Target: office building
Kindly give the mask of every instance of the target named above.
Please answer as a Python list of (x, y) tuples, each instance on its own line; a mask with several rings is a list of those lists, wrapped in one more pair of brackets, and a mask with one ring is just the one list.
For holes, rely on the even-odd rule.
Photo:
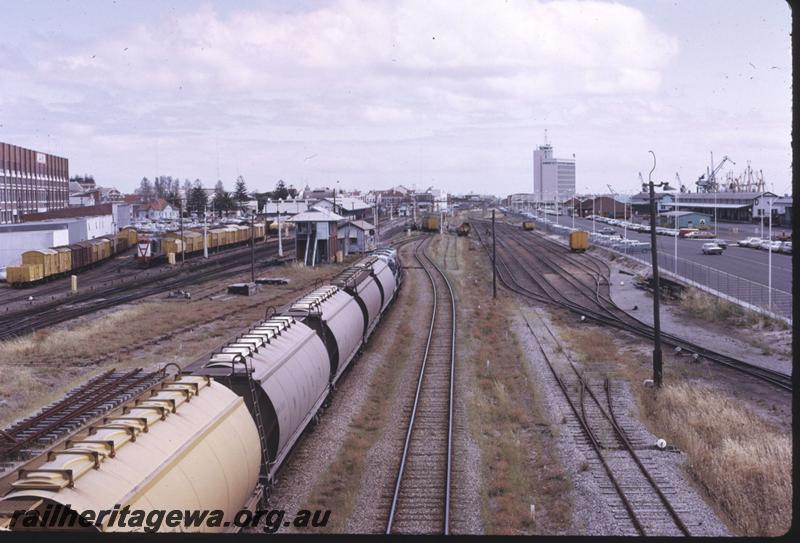
[(69, 206), (69, 176), (67, 159), (5, 143), (0, 143), (0, 224), (19, 222), (22, 214), (44, 212)]
[(533, 151), (534, 191), (537, 201), (548, 203), (552, 202), (557, 198), (559, 202), (564, 202), (575, 194), (576, 181), (575, 172), (575, 159), (559, 159), (553, 157), (553, 149), (551, 145), (545, 143)]

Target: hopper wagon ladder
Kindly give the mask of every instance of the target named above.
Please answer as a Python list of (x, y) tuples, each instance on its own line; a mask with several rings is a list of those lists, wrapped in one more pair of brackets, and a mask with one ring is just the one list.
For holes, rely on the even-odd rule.
[(255, 383), (253, 378), (254, 368), (251, 362), (248, 366), (247, 359), (240, 355), (244, 363), (253, 409), (253, 417), (256, 425), (262, 452), (263, 475), (261, 468), (259, 471), (259, 480), (262, 487), (259, 501), (260, 505), (266, 507), (266, 497), (269, 485), (269, 461), (267, 449), (267, 445), (262, 416)]

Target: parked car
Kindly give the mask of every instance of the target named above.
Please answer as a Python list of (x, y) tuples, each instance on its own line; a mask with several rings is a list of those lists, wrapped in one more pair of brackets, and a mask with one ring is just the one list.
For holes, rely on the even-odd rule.
[(738, 241), (738, 246), (743, 247), (750, 247), (751, 243), (755, 243), (757, 240), (760, 244), (760, 238), (754, 237), (749, 237)]
[(751, 238), (751, 239), (748, 243), (747, 247), (752, 248), (760, 248), (762, 243), (767, 240), (764, 240), (760, 238)]
[(616, 230), (614, 228), (608, 227), (603, 227), (598, 230), (599, 233), (607, 235), (611, 235), (616, 234)]
[(715, 254), (722, 255), (723, 251), (722, 247), (713, 242), (709, 243), (703, 243), (702, 248), (702, 253), (707, 255), (711, 254)]
[(791, 241), (787, 241), (782, 243), (780, 250), (780, 252), (788, 254), (792, 254), (792, 243)]
[(761, 249), (766, 250), (772, 250), (772, 252), (777, 252), (781, 249), (782, 242), (776, 241), (765, 240), (762, 242)]

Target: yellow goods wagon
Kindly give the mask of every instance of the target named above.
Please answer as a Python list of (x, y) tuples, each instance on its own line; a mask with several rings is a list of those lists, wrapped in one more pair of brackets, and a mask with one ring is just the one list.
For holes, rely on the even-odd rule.
[(52, 249), (44, 249), (40, 250), (36, 250), (28, 251), (22, 254), (22, 265), (42, 265), (42, 272), (44, 277), (59, 274), (59, 253)]
[(202, 251), (203, 247), (203, 234), (198, 232), (193, 231), (189, 231), (184, 234), (184, 241), (186, 245), (185, 251), (190, 252)]
[(260, 223), (255, 225), (255, 232), (256, 238), (264, 238), (266, 231), (265, 225)]
[(588, 247), (588, 232), (579, 230), (570, 233), (569, 240), (569, 245), (571, 250), (575, 252), (581, 252), (585, 251)]
[(430, 215), (422, 218), (422, 229), (429, 231), (439, 231), (440, 227), (440, 220), (438, 215)]
[(535, 223), (531, 221), (526, 221), (522, 223), (522, 228), (527, 231), (531, 231), (535, 229)]
[(6, 268), (7, 276), (7, 282), (12, 285), (29, 283), (43, 279), (43, 268), (42, 264), (23, 264), (20, 266), (9, 266)]
[(138, 241), (138, 235), (136, 230), (132, 227), (128, 227), (121, 230), (119, 234), (122, 237), (127, 237), (128, 241), (128, 245), (131, 246), (136, 245)]
[(171, 253), (178, 254), (182, 253), (182, 246), (183, 244), (181, 240), (177, 238), (163, 238), (162, 241), (162, 248), (165, 254)]
[(68, 247), (58, 247), (53, 249), (58, 252), (59, 273), (65, 273), (71, 271), (72, 260), (71, 251)]
[(208, 231), (208, 237), (209, 247), (220, 247), (223, 243), (223, 236), (227, 233), (225, 229), (221, 228), (217, 229), (212, 229)]

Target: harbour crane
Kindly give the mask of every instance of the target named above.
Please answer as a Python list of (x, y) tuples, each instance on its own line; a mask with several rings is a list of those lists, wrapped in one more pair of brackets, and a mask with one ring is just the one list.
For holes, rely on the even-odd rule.
[(699, 177), (696, 183), (699, 192), (713, 192), (718, 191), (719, 186), (716, 180), (716, 175), (726, 162), (730, 162), (735, 166), (735, 162), (726, 155), (723, 158), (719, 164), (714, 168), (713, 151), (711, 154), (711, 168), (707, 168), (707, 172)]

